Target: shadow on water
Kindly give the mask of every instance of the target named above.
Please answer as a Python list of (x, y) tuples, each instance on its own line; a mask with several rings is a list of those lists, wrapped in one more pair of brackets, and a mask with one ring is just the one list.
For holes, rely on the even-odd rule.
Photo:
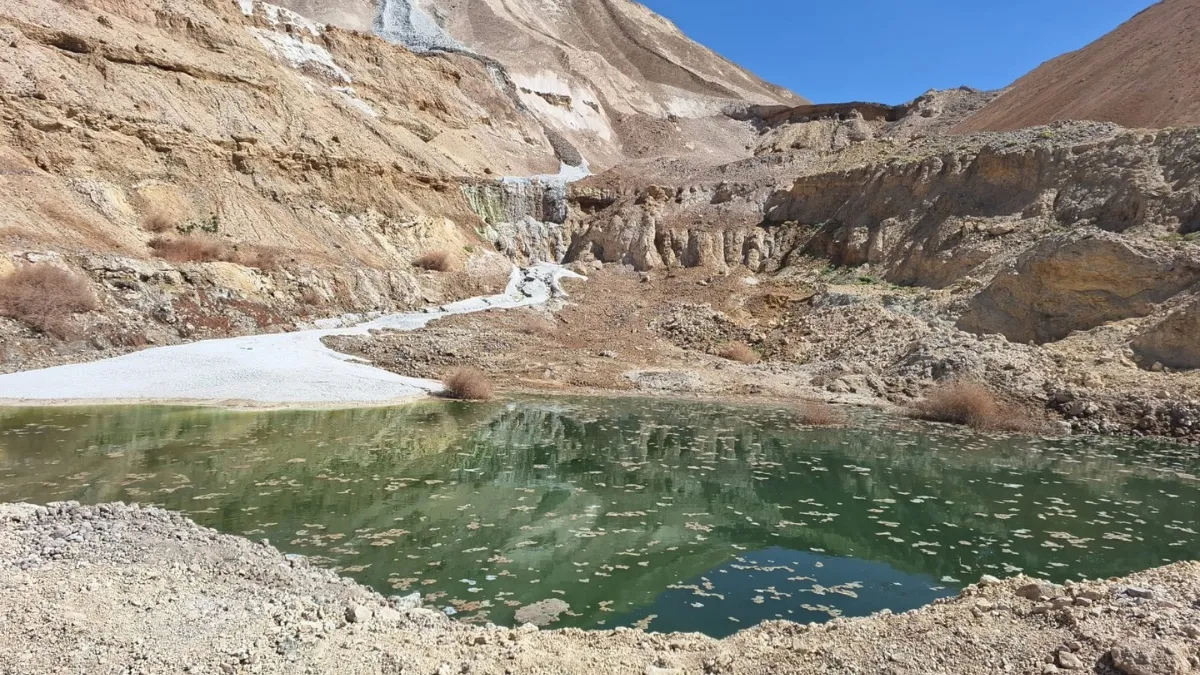
[(1112, 576), (1200, 555), (1198, 461), (1185, 447), (1111, 439), (1054, 440), (988, 436), (863, 413), (852, 429), (816, 430), (799, 426), (792, 411), (686, 402), (590, 399), (530, 399), (504, 404), (426, 402), (393, 409), (245, 412), (161, 407), (0, 409), (0, 501), (139, 501), (178, 510), (213, 528), (271, 541), (282, 550), (310, 556), (388, 594), (414, 592), (468, 620), (511, 623), (517, 606), (559, 596), (573, 608), (558, 624), (588, 627), (626, 625), (724, 635), (771, 618), (813, 621), (921, 606), (987, 573), (1001, 576), (1022, 572), (1058, 580)]

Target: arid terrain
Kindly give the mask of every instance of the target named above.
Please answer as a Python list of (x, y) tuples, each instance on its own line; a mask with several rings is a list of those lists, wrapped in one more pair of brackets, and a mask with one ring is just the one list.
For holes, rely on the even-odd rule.
[[(1089, 47), (1047, 63), (1003, 91), (932, 90), (909, 103), (815, 102), (764, 81), (689, 39), (671, 23), (630, 0), (281, 0), (0, 0), (0, 374), (93, 361), (165, 345), (355, 323), (503, 291), (514, 267), (556, 262), (579, 274), (540, 305), (446, 316), (422, 328), (325, 336), (324, 345), (401, 376), (444, 380), (469, 367), (498, 390), (855, 404), (913, 411), (967, 385), (993, 401), (987, 428), (1048, 434), (1121, 434), (1200, 442), (1200, 102), (1196, 86), (1200, 0), (1163, 0)], [(1067, 588), (987, 578), (957, 598), (914, 612), (804, 626), (774, 621), (719, 641), (695, 635), (469, 627), (407, 599), (387, 598), (263, 545), (202, 529), (176, 514), (138, 507), (0, 504), (0, 673), (93, 672), (647, 673), (1111, 673), (1177, 675), (1200, 669), (1200, 568), (1193, 562)]]

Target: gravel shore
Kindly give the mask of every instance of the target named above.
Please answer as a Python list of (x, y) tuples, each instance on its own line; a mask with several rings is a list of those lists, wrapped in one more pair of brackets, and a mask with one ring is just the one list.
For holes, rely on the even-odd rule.
[(985, 578), (955, 598), (906, 614), (836, 620), (818, 627), (773, 621), (719, 641), (698, 634), (659, 634), (627, 629), (605, 632), (469, 626), (414, 604), (414, 598), (388, 598), (270, 546), (200, 527), (179, 514), (138, 505), (55, 503), (47, 506), (0, 504), (0, 673), (400, 673), (442, 675), (453, 673), (628, 673), (662, 675), (673, 673), (1043, 673), (1065, 671), (1151, 675), (1183, 674), (1200, 669), (1200, 563), (1181, 563), (1115, 580), (1060, 587), (1023, 578), (1007, 580)]

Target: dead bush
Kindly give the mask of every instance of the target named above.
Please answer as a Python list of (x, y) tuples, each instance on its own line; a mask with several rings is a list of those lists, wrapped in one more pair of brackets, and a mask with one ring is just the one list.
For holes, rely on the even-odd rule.
[(727, 344), (720, 348), (718, 355), (722, 358), (747, 364), (757, 364), (760, 360), (760, 355), (745, 343), (736, 342)]
[(1000, 398), (985, 385), (974, 381), (955, 380), (941, 384), (926, 394), (924, 398), (911, 406), (910, 415), (929, 421), (969, 426), (984, 431), (1007, 431), (1032, 433), (1045, 430), (1045, 424), (1030, 411)]
[(214, 238), (206, 236), (189, 235), (180, 237), (156, 237), (147, 244), (157, 257), (176, 263), (221, 261), (228, 262), (233, 260), (236, 252), (227, 244)]
[(173, 230), (178, 220), (167, 212), (160, 209), (154, 209), (145, 215), (142, 220), (141, 226), (144, 231), (156, 234), (161, 234)]
[(824, 427), (844, 426), (848, 420), (847, 416), (841, 409), (829, 404), (814, 401), (805, 403), (800, 407), (798, 412), (800, 423), (807, 426)]
[(461, 400), (480, 401), (490, 400), (493, 395), (493, 387), (487, 375), (478, 369), (469, 367), (455, 369), (445, 379), (445, 393), (447, 397)]
[(453, 259), (450, 252), (443, 250), (436, 250), (426, 252), (415, 260), (412, 265), (429, 271), (446, 272), (451, 270), (453, 266)]
[(252, 246), (243, 250), (239, 250), (235, 257), (235, 261), (247, 267), (253, 267), (265, 272), (277, 271), (281, 268), (285, 257), (281, 251), (270, 247)]
[(64, 340), (72, 339), (76, 332), (70, 322), (72, 314), (96, 310), (100, 305), (88, 279), (66, 270), (49, 264), (37, 264), (20, 268), (0, 280), (0, 314), (23, 322), (39, 331)]
[(300, 290), (299, 299), (300, 303), (306, 306), (313, 307), (323, 307), (326, 303), (325, 298), (315, 288), (309, 287), (305, 287)]

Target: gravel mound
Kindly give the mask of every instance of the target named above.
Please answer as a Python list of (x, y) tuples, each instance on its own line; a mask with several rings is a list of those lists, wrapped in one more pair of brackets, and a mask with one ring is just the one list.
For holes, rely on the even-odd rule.
[(771, 622), (720, 641), (694, 634), (670, 635), (623, 629), (608, 632), (467, 626), (416, 604), (412, 597), (388, 599), (295, 556), (285, 556), (268, 544), (216, 533), (170, 511), (122, 504), (83, 506), (72, 502), (44, 505), (0, 504), (0, 609), (0, 673), (100, 672), (279, 673), (737, 673), (1051, 673), (1063, 670), (1109, 673), (1188, 673), (1200, 666), (1200, 563), (1183, 563), (1113, 581), (1062, 586), (1026, 579), (1002, 581), (986, 577), (957, 598), (900, 615), (882, 614), (863, 619), (839, 619), (820, 626)]

